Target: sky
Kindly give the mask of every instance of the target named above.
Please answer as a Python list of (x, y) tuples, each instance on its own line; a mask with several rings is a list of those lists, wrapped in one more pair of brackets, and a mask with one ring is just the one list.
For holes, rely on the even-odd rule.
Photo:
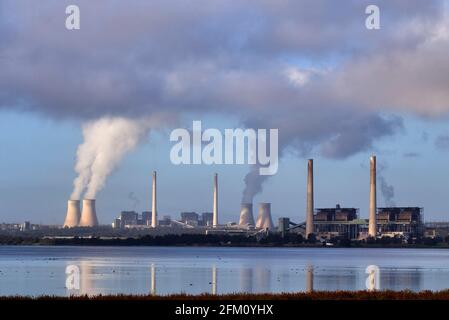
[[(449, 220), (449, 171), (447, 167), (449, 152), (449, 22), (447, 1), (266, 1), (127, 1), (18, 1), (0, 0), (0, 222), (63, 223), (68, 198), (92, 195), (97, 199), (97, 213), (101, 223), (108, 224), (123, 210), (151, 210), (151, 171), (158, 171), (158, 213), (178, 217), (181, 211), (211, 212), (212, 208), (212, 180), (214, 171), (220, 175), (220, 222), (237, 221), (244, 188), (252, 190), (254, 203), (271, 201), (273, 217), (289, 216), (295, 222), (304, 221), (307, 158), (315, 158), (315, 207), (327, 207), (337, 205), (360, 208), (360, 217), (367, 217), (369, 184), (369, 155), (377, 154), (379, 205), (418, 206), (424, 208), (425, 219), (434, 221)], [(192, 128), (192, 120), (201, 120), (204, 128), (278, 128), (280, 163), (277, 175), (266, 178), (255, 176), (249, 165), (173, 165), (170, 160), (170, 132), (177, 128)], [(81, 21), (79, 30), (67, 30), (65, 8), (70, 4), (79, 5)], [(368, 30), (365, 26), (367, 4), (376, 4), (380, 9), (380, 30)]]

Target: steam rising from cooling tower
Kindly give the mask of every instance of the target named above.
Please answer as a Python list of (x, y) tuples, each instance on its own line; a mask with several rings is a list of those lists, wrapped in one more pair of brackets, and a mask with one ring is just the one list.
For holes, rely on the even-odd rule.
[(246, 175), (244, 179), (245, 186), (242, 197), (242, 203), (252, 203), (254, 196), (262, 191), (263, 182), (270, 176), (264, 175), (259, 174), (260, 165), (252, 165), (250, 171)]
[(119, 117), (105, 117), (95, 121), (86, 123), (83, 127), (83, 133), (84, 141), (78, 148), (75, 169), (78, 175), (74, 181), (74, 189), (70, 199), (80, 199), (83, 192), (85, 191), (84, 197), (90, 199), (94, 199), (98, 191), (102, 189), (108, 176), (119, 164), (126, 153), (134, 149), (138, 144), (147, 134), (153, 122), (151, 119), (136, 120)]
[(68, 200), (67, 211), (66, 218), (64, 223), (64, 227), (68, 227), (70, 228), (78, 226), (80, 219), (81, 215), (80, 208), (80, 201), (78, 200)]
[(273, 224), (271, 214), (271, 203), (259, 203), (259, 211), (256, 223), (256, 228), (268, 229), (272, 229), (273, 228)]
[(243, 226), (247, 226), (249, 225), (253, 226), (255, 225), (254, 221), (253, 212), (253, 204), (251, 203), (242, 203), (241, 206), (240, 217), (239, 221), (239, 225)]
[(95, 204), (95, 200), (93, 199), (84, 199), (83, 201), (83, 205), (80, 222), (79, 225), (81, 227), (93, 227), (98, 226), (98, 220), (96, 214)]

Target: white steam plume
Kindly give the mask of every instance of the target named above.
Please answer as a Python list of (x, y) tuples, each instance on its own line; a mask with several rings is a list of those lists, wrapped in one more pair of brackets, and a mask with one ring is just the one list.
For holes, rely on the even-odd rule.
[(102, 189), (108, 176), (120, 163), (126, 153), (134, 149), (147, 135), (154, 122), (150, 119), (137, 120), (120, 117), (104, 117), (98, 120), (89, 122), (83, 125), (83, 133), (84, 141), (78, 148), (75, 169), (78, 175), (74, 182), (74, 189), (70, 199), (80, 199), (82, 193), (85, 189), (84, 199), (94, 199), (98, 191)]

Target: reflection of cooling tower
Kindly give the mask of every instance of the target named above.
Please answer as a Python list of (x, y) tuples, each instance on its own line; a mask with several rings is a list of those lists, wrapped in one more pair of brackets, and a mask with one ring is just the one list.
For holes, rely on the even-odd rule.
[(253, 212), (253, 207), (252, 203), (242, 203), (241, 206), (240, 216), (239, 225), (245, 226), (250, 225), (254, 226), (255, 225), (254, 221)]
[(80, 201), (78, 200), (70, 200), (68, 201), (66, 218), (64, 223), (64, 227), (69, 227), (69, 228), (78, 226), (80, 219), (81, 214), (80, 209)]
[(93, 199), (84, 199), (83, 201), (83, 205), (81, 217), (80, 221), (79, 226), (84, 227), (93, 227), (98, 226), (98, 222), (96, 214), (95, 205), (95, 200)]
[(271, 229), (273, 228), (273, 224), (271, 216), (271, 203), (260, 203), (259, 206), (259, 211), (256, 223), (256, 227), (258, 228), (267, 229)]

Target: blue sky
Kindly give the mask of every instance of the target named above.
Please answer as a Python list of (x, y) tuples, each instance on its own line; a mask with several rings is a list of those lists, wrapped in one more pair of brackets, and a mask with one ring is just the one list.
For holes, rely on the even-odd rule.
[[(78, 122), (72, 121), (53, 121), (34, 114), (2, 111), (0, 119), (0, 140), (2, 148), (0, 192), (1, 196), (0, 221), (15, 222), (30, 220), (36, 223), (62, 223), (75, 174), (73, 170), (77, 145), (83, 141)], [(248, 169), (246, 165), (174, 166), (169, 160), (169, 151), (173, 144), (169, 141), (167, 131), (150, 135), (150, 141), (140, 146), (126, 157), (118, 170), (111, 175), (106, 186), (98, 195), (98, 212), (101, 223), (108, 223), (122, 210), (150, 210), (150, 182), (152, 170), (157, 170), (159, 177), (159, 209), (161, 214), (169, 214), (176, 218), (180, 211), (210, 211), (212, 204), (212, 174), (218, 171), (220, 182), (220, 210), (222, 222), (237, 220), (241, 195), (244, 185), (242, 180)], [(394, 200), (397, 205), (425, 207), (426, 220), (446, 220), (449, 213), (448, 193), (449, 187), (449, 173), (447, 167), (448, 152), (437, 149), (434, 144), (435, 137), (448, 131), (446, 122), (431, 123), (410, 117), (406, 119), (404, 131), (385, 141), (378, 143), (372, 151), (378, 155), (379, 166), (386, 165), (383, 174), (390, 185), (394, 186), (395, 194)], [(368, 158), (371, 152), (364, 152), (343, 160), (330, 160), (319, 156), (315, 157), (316, 207), (333, 206), (337, 203), (347, 206), (360, 208), (361, 215), (366, 216), (368, 205)], [(295, 221), (303, 220), (305, 204), (306, 159), (289, 154), (281, 162), (278, 173), (267, 181), (263, 193), (255, 197), (255, 202), (272, 201), (273, 217), (288, 216)], [(233, 119), (209, 118), (203, 119), (203, 126), (212, 126), (220, 122), (232, 127)], [(130, 197), (132, 191), (139, 201), (136, 205)], [(379, 189), (379, 205), (384, 205), (382, 194)], [(414, 151), (420, 155), (409, 157), (403, 155)]]
[[(306, 159), (315, 158), (316, 207), (328, 207), (337, 204), (360, 208), (361, 217), (365, 217), (368, 205), (368, 158), (373, 153), (377, 154), (380, 174), (386, 186), (394, 189), (393, 201), (398, 205), (424, 207), (426, 220), (448, 220), (449, 173), (446, 167), (449, 154), (449, 25), (448, 0), (375, 1), (380, 10), (381, 29), (367, 30), (365, 9), (372, 1), (301, 0), (288, 2), (270, 0), (258, 1), (198, 0), (191, 4), (181, 0), (127, 1), (24, 1), (0, 0), (0, 221), (62, 224), (68, 198), (93, 194), (97, 199), (98, 215), (101, 223), (109, 223), (122, 210), (150, 210), (150, 173), (157, 169), (159, 178), (159, 212), (177, 217), (180, 211), (210, 211), (212, 206), (212, 175), (218, 171), (220, 182), (220, 222), (237, 221), (243, 190), (254, 193), (254, 202), (272, 202), (273, 217), (288, 216), (294, 221), (304, 220)], [(174, 128), (191, 126), (193, 120), (202, 120), (204, 128), (278, 128), (281, 159), (278, 174), (264, 181), (255, 176), (248, 166), (173, 166), (169, 160), (169, 133)], [(67, 30), (65, 9), (71, 3), (80, 7), (81, 21), (80, 30)], [(379, 206), (387, 201), (379, 185)], [(264, 192), (254, 192), (261, 184)]]

